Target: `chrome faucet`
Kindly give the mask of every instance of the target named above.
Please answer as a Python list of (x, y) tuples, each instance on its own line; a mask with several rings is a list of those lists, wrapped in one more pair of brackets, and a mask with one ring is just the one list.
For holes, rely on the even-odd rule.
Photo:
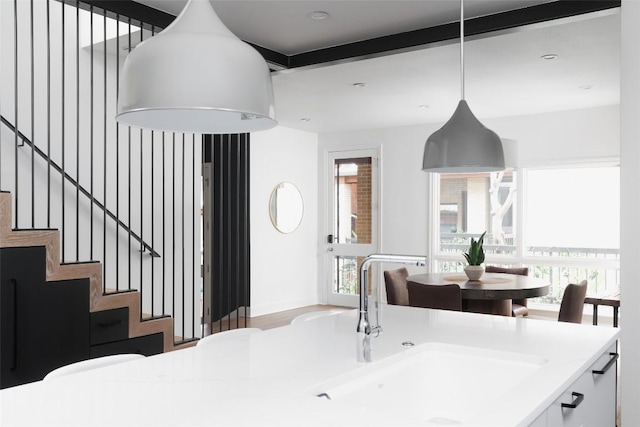
[(357, 362), (371, 362), (371, 338), (379, 336), (382, 332), (382, 328), (379, 321), (379, 287), (378, 289), (375, 308), (376, 308), (376, 325), (372, 326), (369, 321), (368, 300), (368, 270), (370, 265), (374, 262), (388, 262), (421, 266), (426, 266), (426, 257), (422, 256), (382, 254), (372, 254), (365, 258), (360, 267), (360, 276), (359, 293), (360, 297), (359, 318), (357, 329)]

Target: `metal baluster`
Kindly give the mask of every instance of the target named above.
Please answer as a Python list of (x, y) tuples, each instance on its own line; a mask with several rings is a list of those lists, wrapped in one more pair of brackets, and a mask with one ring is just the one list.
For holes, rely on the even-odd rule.
[(185, 212), (184, 208), (185, 206), (185, 135), (183, 132), (182, 137), (182, 164), (181, 171), (182, 175), (181, 184), (181, 218), (182, 226), (181, 224), (182, 236), (181, 242), (182, 264), (181, 266), (182, 284), (182, 336), (183, 341), (185, 338), (185, 288), (186, 284), (185, 279)]
[[(18, 73), (19, 69), (18, 62), (18, 9), (17, 0), (14, 0), (14, 86), (14, 125), (16, 129), (19, 129), (19, 105), (18, 82), (19, 84)], [(15, 200), (14, 204), (15, 214), (14, 212), (15, 227), (19, 229), (19, 185), (18, 162), (18, 149), (19, 145), (18, 132), (14, 132), (14, 170)]]
[(93, 224), (94, 214), (94, 45), (93, 30), (94, 26), (93, 11), (93, 6), (90, 6), (89, 10), (90, 16), (90, 121), (89, 119), (90, 127), (90, 213), (89, 217), (90, 237), (89, 259), (93, 260), (94, 236), (94, 228)]
[[(140, 244), (140, 249), (139, 266), (140, 270), (139, 274), (140, 280), (139, 288), (140, 296), (140, 305), (141, 309), (140, 314), (140, 318), (142, 321), (143, 293), (144, 286), (143, 275), (143, 257), (145, 249), (142, 238), (144, 231), (143, 217), (144, 205), (144, 195), (143, 188), (144, 190), (143, 171), (144, 160), (143, 147), (143, 131), (141, 128), (139, 132), (140, 134), (140, 237), (141, 235)], [(141, 22), (140, 31), (140, 44), (143, 40), (143, 32), (144, 32), (142, 23)]]
[[(31, 137), (32, 141), (35, 141), (35, 115), (34, 111), (35, 97), (34, 93), (35, 85), (34, 49), (35, 51), (34, 42), (34, 1), (30, 0), (30, 41), (31, 77)], [(35, 228), (35, 194), (34, 171), (35, 166), (34, 162), (35, 156), (34, 147), (32, 144), (31, 149), (31, 224), (31, 228)], [(0, 154), (0, 159), (2, 158)]]
[[(155, 208), (155, 167), (154, 169), (155, 161), (154, 148), (155, 144), (154, 137), (154, 131), (151, 131), (151, 245), (154, 251), (155, 249), (155, 214), (154, 216)], [(155, 303), (155, 285), (154, 281), (155, 277), (155, 258), (151, 252), (151, 315), (153, 318), (155, 311), (154, 312)], [(151, 36), (153, 37), (155, 28), (152, 24), (151, 29)]]
[[(129, 226), (128, 239), (128, 275), (127, 288), (131, 289), (131, 222), (131, 127), (128, 127), (128, 222)], [(128, 24), (128, 43), (129, 53), (131, 50), (131, 20), (129, 17)]]
[[(154, 251), (155, 249), (155, 217), (154, 213), (155, 199), (154, 195), (155, 171), (154, 165), (155, 161), (154, 147), (155, 143), (154, 138), (154, 131), (151, 131), (151, 225), (151, 245)], [(155, 275), (154, 266), (154, 262), (155, 258), (151, 252), (151, 316), (154, 317), (155, 297), (155, 290), (154, 279)]]
[(239, 215), (240, 209), (240, 198), (241, 194), (240, 187), (240, 179), (241, 167), (240, 162), (241, 158), (240, 145), (240, 134), (235, 136), (236, 145), (235, 186), (235, 210), (234, 214), (235, 218), (235, 235), (233, 239), (235, 243), (235, 261), (234, 284), (236, 292), (236, 299), (235, 303), (236, 309), (236, 328), (240, 328), (240, 315), (239, 311), (240, 303), (240, 254), (239, 250), (241, 242), (240, 229), (240, 219)]
[[(120, 183), (120, 149), (119, 151), (120, 140), (119, 136), (120, 132), (120, 127), (119, 122), (115, 121), (116, 133), (115, 139), (116, 145), (116, 213), (115, 236), (115, 266), (116, 288), (116, 292), (119, 291), (120, 276), (119, 275), (120, 260), (119, 253), (119, 227), (120, 218), (119, 220), (120, 199), (119, 195)], [(120, 17), (119, 13), (116, 17), (116, 100), (116, 106), (118, 100), (120, 75), (119, 71), (120, 67), (120, 31)]]
[(220, 270), (219, 303), (220, 308), (219, 313), (220, 331), (223, 327), (224, 300), (223, 298), (224, 292), (223, 287), (226, 282), (224, 279), (226, 278), (226, 272), (224, 268), (227, 262), (225, 254), (225, 244), (224, 229), (223, 225), (226, 211), (225, 197), (226, 185), (224, 173), (225, 167), (225, 140), (224, 135), (219, 135), (218, 143), (220, 148), (219, 163), (219, 167), (218, 171), (219, 177), (219, 213), (218, 223), (219, 233), (218, 239), (220, 243), (219, 248), (219, 272)]
[[(106, 211), (107, 203), (107, 86), (108, 88), (107, 79), (107, 11), (103, 9), (103, 39), (105, 44), (103, 54), (103, 124), (103, 198), (103, 204), (105, 208), (103, 212), (103, 263), (105, 267), (108, 265), (107, 260), (107, 231), (107, 215)], [(107, 285), (107, 268), (103, 268), (103, 293), (106, 293)], [(119, 37), (117, 33), (115, 37)], [(116, 51), (116, 57), (118, 54)]]
[(244, 268), (244, 285), (245, 327), (247, 327), (247, 313), (246, 309), (249, 305), (250, 261), (250, 252), (249, 248), (250, 232), (249, 214), (250, 210), (250, 195), (249, 191), (250, 177), (250, 134), (247, 132), (244, 136), (244, 186), (245, 190), (244, 205), (244, 212), (243, 216), (244, 220), (244, 238), (243, 236), (244, 252), (243, 262)]
[[(226, 199), (224, 203), (226, 212), (226, 224), (232, 225), (232, 185), (231, 181), (232, 161), (231, 163), (232, 152), (231, 135), (227, 134), (222, 137), (226, 140), (225, 146), (226, 150), (226, 172), (225, 176), (226, 180)], [(231, 270), (231, 261), (230, 257), (232, 253), (232, 249), (231, 245), (232, 241), (232, 231), (228, 226), (225, 240), (226, 246), (226, 257), (228, 262), (226, 263), (227, 279), (227, 305), (226, 309), (228, 322), (227, 329), (231, 329), (231, 291), (230, 287), (232, 271)]]
[[(191, 265), (193, 281), (192, 282), (192, 318), (195, 318), (196, 306), (195, 307), (196, 293), (196, 235), (195, 230), (196, 218), (199, 217), (192, 214), (192, 231), (191, 235), (193, 236), (192, 249), (192, 261)], [(196, 207), (196, 197), (195, 186), (196, 176), (195, 172), (196, 168), (195, 155), (196, 137), (194, 133), (192, 136), (192, 189), (192, 207), (197, 210), (199, 216), (200, 209)], [(192, 320), (192, 337), (195, 337), (195, 321)], [(197, 247), (201, 248), (200, 241), (198, 241)], [(197, 269), (201, 271), (201, 266)]]
[(80, 4), (78, 0), (76, 2), (76, 113), (76, 194), (76, 204), (75, 208), (76, 228), (75, 232), (76, 238), (75, 246), (76, 252), (75, 257), (76, 261), (79, 261), (79, 254), (80, 244), (79, 237), (80, 233), (79, 226), (80, 219), (79, 215), (80, 191), (80, 113), (80, 46)]
[[(165, 154), (165, 132), (162, 132), (162, 203), (162, 246), (163, 254), (166, 254), (166, 185), (165, 162), (166, 157)], [(162, 314), (166, 313), (166, 256), (164, 256), (162, 260)]]
[(61, 166), (62, 170), (61, 185), (61, 218), (62, 222), (60, 227), (61, 237), (61, 261), (63, 261), (65, 257), (65, 229), (65, 181), (64, 177), (65, 163), (65, 110), (65, 56), (65, 18), (65, 11), (66, 7), (64, 3), (62, 3), (61, 8), (62, 19), (61, 24), (61, 150)]
[(172, 140), (173, 138), (172, 151), (172, 219), (172, 258), (173, 262), (172, 271), (172, 313), (174, 320), (174, 331), (175, 329), (175, 310), (176, 306), (175, 295), (176, 291), (175, 284), (176, 248), (175, 237), (175, 211), (176, 201), (175, 197), (176, 193), (175, 166), (176, 155), (175, 144), (175, 133), (173, 133)]

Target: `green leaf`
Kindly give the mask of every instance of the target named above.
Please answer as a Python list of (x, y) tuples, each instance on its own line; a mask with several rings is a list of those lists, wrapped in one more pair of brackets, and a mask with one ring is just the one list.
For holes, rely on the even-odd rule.
[(482, 233), (482, 234), (478, 240), (476, 240), (472, 237), (470, 240), (470, 246), (468, 252), (463, 254), (469, 265), (480, 265), (484, 262), (485, 258), (483, 247), (484, 238), (486, 231)]

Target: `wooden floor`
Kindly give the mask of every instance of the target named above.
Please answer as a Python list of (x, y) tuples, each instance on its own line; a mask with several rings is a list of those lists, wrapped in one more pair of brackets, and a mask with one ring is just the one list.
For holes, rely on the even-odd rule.
[(291, 322), (292, 319), (299, 315), (314, 311), (337, 309), (353, 309), (350, 307), (341, 307), (329, 305), (313, 305), (284, 311), (245, 319), (243, 318), (233, 318), (229, 320), (223, 320), (214, 324), (213, 329), (214, 333), (223, 330), (248, 327), (259, 328), (265, 330), (287, 325)]

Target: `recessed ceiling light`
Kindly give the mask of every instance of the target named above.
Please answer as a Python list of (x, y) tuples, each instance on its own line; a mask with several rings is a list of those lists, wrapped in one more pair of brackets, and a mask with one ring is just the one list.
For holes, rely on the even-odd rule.
[(579, 86), (579, 88), (584, 90), (588, 90), (593, 88), (593, 85), (588, 84), (586, 85)]
[(419, 105), (419, 108), (424, 109), (430, 108), (429, 107), (429, 105), (423, 104)]
[(306, 122), (310, 122), (311, 120), (311, 118), (305, 117), (304, 117), (300, 119), (301, 121)]
[(313, 11), (308, 14), (308, 17), (315, 20), (322, 20), (326, 19), (330, 16), (329, 13), (328, 13), (324, 11)]
[(559, 56), (556, 54), (546, 54), (541, 56), (541, 59), (550, 60), (556, 59)]
[(358, 88), (364, 88), (366, 85), (366, 83), (360, 82), (356, 82), (358, 83), (353, 83), (352, 86)]

